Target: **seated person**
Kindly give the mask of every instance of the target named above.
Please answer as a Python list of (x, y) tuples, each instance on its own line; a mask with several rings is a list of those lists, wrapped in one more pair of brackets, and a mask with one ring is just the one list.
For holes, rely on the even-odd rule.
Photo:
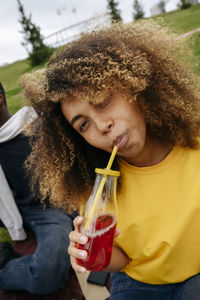
[(14, 254), (10, 256), (10, 260), (1, 256), (5, 253), (4, 244), (0, 244), (0, 259), (1, 263), (0, 270), (0, 289), (4, 291), (12, 291), (25, 290), (33, 294), (47, 294), (57, 290), (62, 287), (68, 275), (70, 267), (70, 260), (67, 251), (69, 244), (69, 233), (73, 227), (73, 214), (69, 215), (60, 209), (51, 208), (47, 201), (45, 209), (39, 199), (34, 196), (30, 191), (28, 180), (24, 167), (24, 163), (31, 150), (28, 137), (22, 134), (22, 126), (23, 122), (16, 122), (24, 113), (27, 107), (22, 108), (13, 116), (8, 112), (5, 93), (2, 85), (0, 83), (0, 164), (14, 196), (15, 201), (23, 220), (23, 225), (26, 230), (33, 230), (37, 241), (37, 247), (33, 255), (26, 255), (22, 257), (16, 257)]

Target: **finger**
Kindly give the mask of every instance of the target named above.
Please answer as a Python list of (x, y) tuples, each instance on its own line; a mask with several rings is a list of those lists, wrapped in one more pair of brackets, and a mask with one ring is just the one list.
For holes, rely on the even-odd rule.
[(116, 228), (115, 233), (115, 238), (119, 236), (120, 232), (120, 229), (118, 228)]
[(78, 265), (76, 259), (72, 257), (70, 257), (71, 263), (72, 268), (77, 272), (79, 273), (83, 273), (86, 272), (86, 268), (82, 267), (83, 266)]
[(86, 236), (81, 233), (77, 231), (74, 231), (70, 232), (69, 236), (70, 242), (75, 243), (76, 246), (76, 243), (82, 244), (86, 244), (88, 240), (87, 236)]
[(80, 231), (80, 227), (83, 221), (83, 217), (81, 216), (77, 216), (74, 220), (74, 222), (73, 220), (74, 226), (76, 231)]
[(73, 257), (77, 259), (79, 258), (80, 259), (86, 259), (87, 257), (87, 251), (79, 249), (75, 247), (70, 244), (68, 248), (68, 254), (72, 257)]

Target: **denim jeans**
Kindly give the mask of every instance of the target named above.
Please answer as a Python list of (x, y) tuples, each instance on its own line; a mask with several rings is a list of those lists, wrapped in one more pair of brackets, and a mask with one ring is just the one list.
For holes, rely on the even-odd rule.
[(72, 231), (73, 225), (73, 217), (63, 213), (62, 211), (51, 208), (43, 209), (40, 205), (19, 207), (23, 219), (25, 228), (29, 227), (35, 234), (37, 242), (37, 247), (33, 255), (26, 255), (22, 257), (14, 259), (8, 262), (4, 268), (0, 270), (0, 289), (5, 291), (22, 290), (26, 290), (34, 294), (46, 294), (58, 290), (63, 285), (68, 273), (70, 266), (70, 259), (67, 251), (69, 243), (69, 232)]
[(111, 274), (111, 296), (108, 300), (200, 300), (200, 274), (196, 275), (197, 276), (192, 277), (185, 281), (180, 283), (169, 284), (155, 285), (143, 283), (133, 279), (126, 274), (121, 272)]

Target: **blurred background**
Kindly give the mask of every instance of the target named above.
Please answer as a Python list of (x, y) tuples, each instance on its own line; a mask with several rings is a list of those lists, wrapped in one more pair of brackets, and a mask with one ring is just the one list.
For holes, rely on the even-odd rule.
[(191, 46), (194, 56), (193, 68), (200, 76), (200, 4), (198, 0), (92, 0), (18, 0), (7, 0), (0, 3), (0, 47), (1, 51), (0, 60), (0, 80), (4, 85), (6, 92), (9, 109), (13, 113), (17, 111), (23, 104), (24, 102), (18, 82), (19, 76), (26, 72), (43, 67), (50, 56), (59, 48), (77, 38), (81, 32), (92, 30), (96, 26), (100, 26), (111, 23), (114, 21), (121, 21), (126, 23), (133, 22), (138, 22), (144, 18), (163, 18), (163, 24), (169, 24), (179, 32), (181, 36), (187, 36), (191, 41)]

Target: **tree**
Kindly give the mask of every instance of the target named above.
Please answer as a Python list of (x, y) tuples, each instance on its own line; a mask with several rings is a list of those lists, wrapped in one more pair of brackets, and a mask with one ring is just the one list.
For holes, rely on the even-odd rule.
[(26, 49), (29, 55), (29, 57), (32, 66), (38, 65), (45, 62), (50, 56), (53, 52), (53, 49), (52, 49), (48, 47), (44, 44), (43, 39), (40, 32), (40, 28), (34, 24), (31, 20), (31, 13), (27, 18), (24, 11), (24, 8), (20, 1), (21, 0), (17, 0), (19, 13), (20, 11), (21, 19), (18, 21), (21, 23), (23, 30), (21, 31), (24, 35), (24, 42), (21, 43)]
[(166, 12), (165, 8), (166, 2), (165, 0), (161, 0), (158, 4), (158, 8), (159, 7), (161, 12), (164, 13)]
[(178, 4), (178, 8), (182, 9), (186, 9), (190, 7), (193, 3), (193, 1), (191, 0), (180, 0), (180, 3)]
[(114, 1), (114, 0), (108, 0), (108, 5), (109, 13), (111, 17), (113, 23), (116, 22), (122, 21), (122, 19), (120, 15), (120, 10), (117, 9), (118, 4), (119, 3)]
[(134, 7), (133, 18), (135, 20), (145, 17), (144, 16), (144, 12), (142, 6), (138, 0), (134, 0), (133, 9)]

